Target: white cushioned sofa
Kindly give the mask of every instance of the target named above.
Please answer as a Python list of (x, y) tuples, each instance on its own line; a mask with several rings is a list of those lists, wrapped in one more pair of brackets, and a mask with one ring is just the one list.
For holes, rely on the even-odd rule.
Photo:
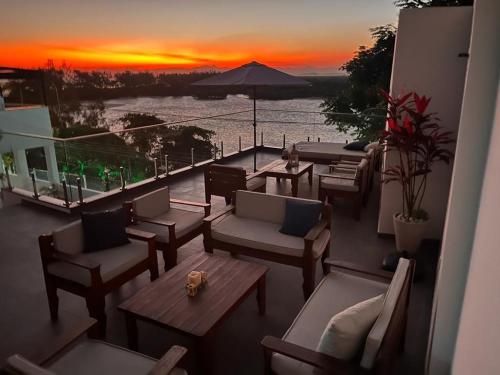
[[(329, 252), (331, 217), (330, 206), (325, 205), (318, 223), (303, 237), (297, 237), (279, 232), (285, 217), (285, 205), (287, 200), (307, 201), (311, 203), (311, 200), (238, 190), (235, 196), (235, 204), (228, 207), (204, 219), (204, 238), (205, 250), (212, 253), (214, 249), (226, 250), (234, 254), (242, 254), (303, 268), (303, 291), (306, 298), (311, 294), (314, 289), (315, 268), (318, 258), (326, 259)], [(325, 272), (328, 267), (324, 267)]]
[[(390, 374), (394, 360), (403, 347), (408, 305), (414, 268), (414, 261), (401, 258), (394, 276), (386, 271), (377, 272), (367, 271), (346, 263), (327, 260), (331, 267), (331, 272), (325, 276), (301, 310), (294, 321), (281, 339), (266, 335), (262, 342), (265, 353), (267, 374), (294, 375), (317, 374), (352, 374), (365, 373)], [(318, 345), (323, 334), (332, 317), (350, 307), (381, 294), (385, 294), (382, 308), (354, 360), (349, 361), (337, 359), (318, 350)], [(343, 344), (336, 342), (337, 346)]]

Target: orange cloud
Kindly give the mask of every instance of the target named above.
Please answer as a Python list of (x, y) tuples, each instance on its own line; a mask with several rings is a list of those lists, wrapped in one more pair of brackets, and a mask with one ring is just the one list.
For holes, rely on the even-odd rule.
[(334, 51), (322, 48), (316, 49), (299, 49), (268, 42), (258, 41), (242, 43), (234, 40), (219, 44), (212, 43), (199, 46), (192, 42), (190, 48), (176, 47), (170, 48), (155, 42), (92, 42), (88, 41), (75, 43), (71, 45), (45, 45), (33, 43), (0, 44), (1, 65), (33, 68), (45, 65), (48, 59), (53, 60), (56, 65), (64, 62), (73, 68), (80, 69), (133, 69), (137, 70), (183, 68), (187, 69), (210, 65), (222, 68), (231, 68), (255, 59), (279, 67), (316, 66), (322, 67), (331, 66), (339, 66), (352, 56), (352, 51), (347, 49)]

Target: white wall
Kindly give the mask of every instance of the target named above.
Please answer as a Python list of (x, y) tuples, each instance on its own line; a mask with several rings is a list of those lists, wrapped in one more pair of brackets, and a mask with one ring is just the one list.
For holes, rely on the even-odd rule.
[[(457, 133), (467, 64), (467, 59), (457, 55), (468, 51), (472, 16), (472, 7), (445, 7), (443, 8), (403, 9), (400, 13), (391, 83), (391, 94), (396, 95), (414, 91), (432, 98), (428, 110), (438, 113), (442, 127)], [(452, 170), (452, 165), (436, 164), (428, 180), (428, 186), (422, 207), (428, 212), (431, 219), (426, 234), (426, 238), (441, 238), (443, 229)], [(391, 183), (382, 186), (378, 233), (394, 233), (392, 219), (393, 213), (402, 211), (400, 185), (396, 183)], [(396, 161), (396, 155), (387, 154), (383, 164), (388, 165)]]
[[(35, 135), (52, 137), (52, 130), (49, 113), (47, 107), (30, 107), (28, 108), (17, 108), (4, 111), (0, 111), (0, 130), (19, 133), (23, 133)], [(4, 153), (16, 150), (47, 146), (53, 144), (53, 141), (34, 138), (11, 135), (4, 134), (0, 140), (0, 153)]]
[[(428, 366), (430, 374), (448, 374), (452, 363), (459, 322), (461, 326), (453, 368), (453, 374), (500, 374), (498, 366), (500, 348), (500, 303), (499, 240), (500, 205), (498, 189), (500, 185), (499, 160), (500, 137), (498, 119), (491, 146), (489, 145), (495, 107), (499, 106), (497, 97), (500, 60), (499, 38), (500, 30), (500, 0), (475, 0), (469, 63), (467, 73), (451, 189), (434, 299), (433, 324), (429, 347)], [(476, 221), (480, 198), (481, 207), (473, 253), (463, 313), (461, 318), (462, 303), (476, 227)], [(488, 150), (489, 148), (488, 166), (482, 199), (481, 192)]]

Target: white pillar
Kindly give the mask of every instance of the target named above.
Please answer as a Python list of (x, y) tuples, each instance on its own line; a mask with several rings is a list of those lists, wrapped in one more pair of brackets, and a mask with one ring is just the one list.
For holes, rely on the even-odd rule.
[(51, 182), (55, 183), (59, 183), (60, 182), (57, 162), (56, 152), (55, 154), (55, 148), (53, 144), (45, 146), (44, 147), (44, 152), (46, 161), (48, 176), (48, 180)]
[(20, 176), (28, 178), (29, 176), (29, 172), (26, 155), (26, 151), (23, 149), (19, 150), (16, 150), (12, 153), (14, 153), (14, 162), (16, 173), (19, 177)]

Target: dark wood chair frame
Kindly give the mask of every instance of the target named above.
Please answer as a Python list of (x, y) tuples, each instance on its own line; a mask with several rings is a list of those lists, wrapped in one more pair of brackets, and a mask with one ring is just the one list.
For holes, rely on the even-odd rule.
[[(100, 272), (100, 264), (81, 257), (81, 256), (68, 254), (57, 251), (54, 246), (53, 237), (50, 233), (39, 236), (39, 242), (43, 271), (46, 287), (51, 319), (54, 321), (58, 319), (58, 313), (59, 299), (57, 295), (57, 289), (61, 289), (85, 298), (89, 314), (93, 318), (97, 319), (98, 323), (98, 333), (99, 337), (104, 337), (106, 329), (105, 298), (106, 294), (114, 290), (147, 270), (150, 270), (150, 277), (151, 281), (157, 279), (159, 274), (158, 269), (158, 263), (156, 253), (155, 234), (137, 230), (129, 227), (126, 229), (128, 237), (137, 240), (146, 241), (148, 245), (148, 258), (143, 260), (126, 271), (103, 283)], [(64, 262), (86, 270), (90, 273), (91, 281), (91, 286), (85, 286), (70, 280), (53, 275), (48, 272), (47, 268), (50, 263), (56, 261)]]
[(211, 235), (211, 226), (214, 221), (227, 215), (235, 214), (235, 205), (226, 206), (223, 210), (213, 214), (204, 220), (204, 247), (206, 252), (211, 253), (216, 249), (227, 251), (234, 255), (239, 254), (271, 261), (301, 268), (303, 276), (303, 284), (302, 286), (305, 299), (309, 297), (313, 291), (315, 286), (315, 276), (317, 259), (321, 257), (322, 267), (324, 274), (328, 273), (328, 268), (324, 262), (329, 255), (331, 233), (320, 246), (323, 250), (315, 257), (313, 253), (313, 246), (315, 241), (323, 231), (325, 229), (331, 230), (331, 206), (327, 203), (322, 210), (321, 220), (311, 229), (304, 238), (304, 251), (302, 257), (273, 253), (234, 244), (215, 239)]
[[(90, 337), (94, 337), (93, 333), (98, 323), (93, 319), (87, 319), (82, 321), (44, 347), (33, 353), (27, 354), (25, 358), (43, 368), (53, 362), (72, 345), (86, 334)], [(149, 373), (151, 375), (168, 375), (179, 363), (187, 353), (187, 349), (181, 346), (174, 345), (161, 357), (153, 368)], [(1, 372), (5, 371), (8, 374), (19, 374), (7, 365)]]
[[(353, 169), (352, 177), (345, 174), (334, 173), (328, 174), (319, 174), (318, 193), (318, 199), (324, 202), (328, 201), (333, 203), (334, 198), (345, 198), (351, 200), (353, 204), (353, 218), (356, 220), (360, 220), (361, 210), (362, 205), (366, 204), (365, 195), (365, 190), (366, 190), (364, 173), (367, 173), (368, 165), (364, 169)], [(358, 191), (351, 191), (327, 189), (322, 187), (322, 178), (334, 178), (354, 181), (359, 187)]]
[[(210, 164), (204, 170), (205, 192), (205, 198), (207, 203), (210, 203), (212, 195), (224, 197), (227, 205), (231, 204), (233, 193), (237, 190), (248, 190), (247, 182), (256, 177), (264, 177), (265, 168), (254, 173), (247, 175), (245, 170), (241, 168), (217, 164)], [(220, 177), (224, 177), (224, 180), (219, 181), (211, 176), (214, 172), (220, 175)], [(261, 187), (260, 187), (251, 191), (266, 192), (266, 186), (265, 184)]]
[[(179, 248), (195, 238), (203, 232), (203, 224), (201, 221), (199, 226), (182, 236), (178, 237), (175, 232), (175, 227), (176, 223), (172, 221), (160, 220), (156, 220), (153, 218), (142, 217), (134, 214), (132, 201), (127, 201), (123, 203), (123, 208), (127, 215), (127, 224), (132, 226), (140, 221), (161, 226), (168, 228), (169, 236), (169, 242), (167, 243), (156, 238), (155, 243), (156, 249), (162, 252), (164, 263), (164, 270), (166, 271), (176, 266), (177, 264), (177, 250)], [(170, 204), (175, 204), (203, 208), (205, 217), (210, 216), (211, 205), (207, 203), (189, 201), (170, 198)]]
[[(313, 366), (322, 374), (371, 374), (384, 375), (392, 373), (394, 360), (404, 349), (404, 345), (409, 306), (415, 266), (415, 261), (410, 259), (410, 269), (405, 280), (379, 351), (372, 369), (364, 369), (357, 363), (337, 359), (326, 354), (297, 345), (272, 336), (266, 336), (261, 342), (264, 351), (265, 361), (265, 374), (273, 374), (271, 367), (272, 353), (278, 353)], [(366, 278), (384, 282), (389, 284), (392, 279), (393, 274), (385, 271), (373, 271), (350, 263), (335, 261), (328, 259), (324, 262), (329, 264), (331, 268), (357, 275)]]

